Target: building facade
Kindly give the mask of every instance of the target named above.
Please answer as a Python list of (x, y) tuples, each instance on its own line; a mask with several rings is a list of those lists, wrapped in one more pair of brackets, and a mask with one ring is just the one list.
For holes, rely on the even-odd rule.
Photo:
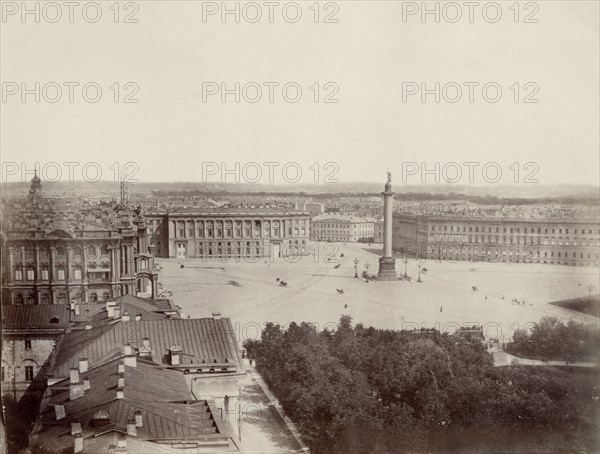
[(58, 339), (70, 325), (70, 312), (69, 305), (23, 306), (4, 306), (2, 313), (2, 368), (1, 372), (2, 386), (2, 397), (11, 399), (16, 402), (20, 400), (30, 386), (41, 373)]
[(101, 301), (127, 294), (141, 294), (156, 297), (158, 275), (154, 268), (152, 249), (148, 246), (145, 221), (141, 211), (123, 207), (91, 207), (83, 200), (42, 199), (37, 176), (31, 183), (32, 188), (27, 200), (15, 201), (3, 208), (2, 239), (1, 250), (3, 263), (2, 272), (2, 290), (3, 304), (66, 304), (72, 302)]
[(418, 257), (430, 260), (455, 260), (553, 264), (575, 266), (599, 266), (600, 236), (600, 224), (597, 219), (549, 218), (510, 218), (506, 217), (434, 216), (394, 213), (393, 249), (412, 257)]
[(173, 258), (192, 258), (279, 257), (307, 254), (310, 231), (310, 218), (309, 213), (291, 210), (268, 208), (192, 208), (163, 213), (147, 213), (149, 244), (153, 245), (156, 257)]
[(383, 219), (378, 219), (374, 221), (374, 242), (382, 244), (383, 243), (384, 225)]
[(359, 240), (366, 241), (372, 240), (374, 233), (374, 221), (369, 219), (350, 216), (336, 215), (322, 215), (312, 219), (311, 229), (312, 233), (311, 238), (316, 241), (358, 242)]

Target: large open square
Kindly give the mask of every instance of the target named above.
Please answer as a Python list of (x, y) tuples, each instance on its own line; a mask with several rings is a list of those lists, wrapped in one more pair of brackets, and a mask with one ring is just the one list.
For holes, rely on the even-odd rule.
[[(425, 262), (421, 283), (416, 282), (418, 273), (417, 263), (411, 259), (406, 266), (411, 281), (385, 282), (367, 282), (361, 278), (355, 278), (355, 263), (359, 275), (369, 266), (368, 272), (376, 275), (378, 263), (377, 245), (316, 243), (311, 247), (313, 254), (296, 259), (225, 260), (219, 259), (161, 259), (160, 283), (173, 293), (173, 297), (187, 315), (200, 318), (216, 311), (232, 319), (240, 342), (247, 338), (256, 338), (266, 322), (281, 323), (312, 321), (321, 328), (328, 324), (333, 328), (343, 313), (352, 316), (355, 323), (389, 329), (436, 327), (444, 331), (453, 331), (457, 326), (478, 324), (483, 325), (487, 336), (510, 340), (515, 330), (546, 316), (554, 316), (564, 321), (571, 319), (580, 322), (597, 324), (596, 318), (548, 304), (553, 301), (584, 296), (598, 291), (599, 271), (594, 268), (578, 268), (554, 265), (454, 262)], [(398, 258), (395, 266), (399, 276), (404, 273), (405, 264)]]

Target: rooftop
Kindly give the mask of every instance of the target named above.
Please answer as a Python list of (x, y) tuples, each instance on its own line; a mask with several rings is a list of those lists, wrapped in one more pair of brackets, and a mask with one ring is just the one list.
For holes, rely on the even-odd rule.
[[(78, 375), (80, 390), (72, 399), (73, 385), (67, 379), (48, 386), (41, 403), (39, 418), (33, 432), (30, 447), (36, 452), (73, 452), (74, 439), (72, 435), (72, 423), (79, 423), (84, 442), (84, 453), (109, 452), (106, 448), (114, 444), (114, 437), (126, 433), (129, 425), (138, 417), (135, 440), (193, 440), (228, 439), (226, 424), (216, 421), (208, 402), (195, 400), (181, 372), (160, 367), (152, 362), (137, 358), (135, 366), (125, 365), (120, 357), (97, 367), (91, 368)], [(64, 417), (57, 420), (55, 405), (64, 405)], [(157, 450), (168, 448), (168, 446), (156, 446)], [(89, 390), (82, 386), (88, 380)], [(152, 443), (145, 448), (152, 449)]]
[(92, 368), (121, 355), (124, 344), (129, 343), (134, 353), (142, 347), (144, 337), (149, 340), (152, 351), (152, 360), (158, 364), (170, 365), (170, 347), (179, 346), (183, 352), (180, 367), (188, 366), (205, 367), (220, 367), (235, 368), (235, 373), (243, 373), (244, 369), (231, 321), (227, 318), (202, 318), (198, 319), (165, 319), (157, 320), (125, 321), (86, 330), (67, 333), (59, 340), (50, 368), (50, 373), (55, 377), (68, 377), (70, 368), (77, 367), (79, 357), (87, 357)]
[(41, 305), (2, 305), (2, 322), (3, 330), (35, 330), (50, 329), (63, 330), (70, 325), (70, 312), (69, 305), (65, 304), (49, 305), (51, 304), (45, 304)]

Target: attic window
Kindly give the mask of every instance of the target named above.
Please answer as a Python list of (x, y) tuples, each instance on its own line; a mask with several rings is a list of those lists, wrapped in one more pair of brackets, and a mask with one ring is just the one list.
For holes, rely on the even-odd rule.
[(94, 415), (88, 424), (92, 427), (97, 427), (104, 426), (110, 424), (110, 416), (106, 412), (101, 410), (94, 414)]

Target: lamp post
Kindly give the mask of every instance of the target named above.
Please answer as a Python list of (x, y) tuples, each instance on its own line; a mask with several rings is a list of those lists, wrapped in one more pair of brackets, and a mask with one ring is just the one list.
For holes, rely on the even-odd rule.
[(420, 260), (418, 263), (418, 278), (417, 282), (422, 282), (421, 277), (420, 278), (421, 274), (422, 263)]
[(359, 261), (356, 257), (353, 262), (355, 266), (355, 276), (353, 277), (358, 278), (357, 270), (357, 266), (359, 262)]
[(405, 271), (404, 276), (405, 278), (409, 277), (407, 275), (407, 266), (408, 260), (406, 257), (402, 260), (405, 265)]
[(365, 263), (366, 272), (368, 276), (368, 272), (370, 265), (368, 262), (366, 265)]

